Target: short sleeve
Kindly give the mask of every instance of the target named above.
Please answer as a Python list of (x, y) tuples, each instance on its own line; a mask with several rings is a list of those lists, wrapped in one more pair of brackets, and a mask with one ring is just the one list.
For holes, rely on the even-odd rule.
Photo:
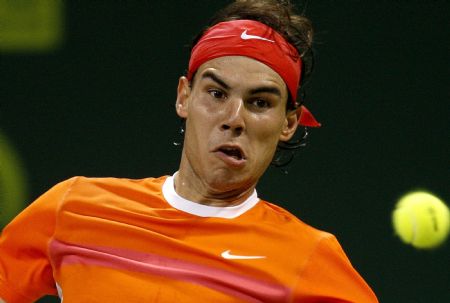
[(32, 203), (7, 225), (2, 232), (0, 239), (0, 297), (10, 303), (18, 303), (33, 302), (45, 295), (57, 294), (51, 266), (48, 255), (48, 243), (54, 233), (56, 222), (56, 214), (59, 203), (63, 200), (74, 179), (71, 179), (60, 183), (55, 186)]
[(295, 292), (295, 298), (294, 302), (310, 303), (315, 302), (319, 302), (323, 303), (328, 302), (377, 303), (378, 301), (375, 295), (371, 289), (351, 264), (337, 240), (333, 235), (329, 234), (322, 239), (317, 246), (314, 252), (306, 263), (301, 273)]

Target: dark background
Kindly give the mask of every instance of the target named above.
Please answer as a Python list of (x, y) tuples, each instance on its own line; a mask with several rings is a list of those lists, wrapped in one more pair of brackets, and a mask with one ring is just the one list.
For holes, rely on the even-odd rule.
[[(312, 130), (309, 146), (297, 154), (286, 175), (280, 169), (270, 168), (258, 186), (259, 195), (286, 208), (311, 225), (332, 232), (337, 236), (354, 265), (376, 292), (381, 302), (450, 302), (450, 243), (432, 251), (422, 251), (403, 244), (394, 234), (391, 225), (391, 212), (399, 196), (416, 188), (428, 189), (450, 203), (450, 137), (449, 74), (450, 1), (329, 1), (310, 1), (305, 14), (313, 20), (316, 31), (316, 67), (314, 77), (308, 85), (308, 106), (323, 124), (323, 128)], [(130, 177), (135, 178), (171, 174), (177, 169), (181, 149), (172, 144), (178, 140), (178, 120), (174, 110), (178, 77), (185, 72), (189, 54), (187, 45), (215, 11), (230, 1), (99, 1), (70, 1), (66, 2), (64, 40), (60, 48), (49, 52), (29, 53), (1, 53), (0, 129), (7, 135), (22, 158), (28, 177), (31, 201), (54, 184), (73, 175)], [(48, 298), (41, 302), (54, 302)]]

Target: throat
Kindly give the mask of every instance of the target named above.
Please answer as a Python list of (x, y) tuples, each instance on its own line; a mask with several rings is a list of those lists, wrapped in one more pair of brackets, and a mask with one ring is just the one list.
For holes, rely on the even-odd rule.
[(232, 189), (226, 189), (218, 190), (215, 185), (213, 188), (204, 182), (195, 182), (196, 178), (184, 178), (182, 171), (174, 175), (174, 188), (177, 194), (186, 200), (203, 205), (217, 207), (229, 207), (241, 204), (247, 200), (252, 194), (254, 190), (254, 187), (240, 187)]

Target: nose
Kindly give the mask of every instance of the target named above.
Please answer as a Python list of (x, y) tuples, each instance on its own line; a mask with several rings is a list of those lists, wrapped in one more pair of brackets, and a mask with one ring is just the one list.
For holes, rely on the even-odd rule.
[(225, 131), (230, 130), (236, 135), (240, 135), (245, 129), (245, 118), (244, 120), (245, 108), (244, 103), (242, 99), (236, 99), (227, 101), (227, 107), (224, 113), (225, 115), (224, 121), (222, 125), (221, 124), (221, 129)]

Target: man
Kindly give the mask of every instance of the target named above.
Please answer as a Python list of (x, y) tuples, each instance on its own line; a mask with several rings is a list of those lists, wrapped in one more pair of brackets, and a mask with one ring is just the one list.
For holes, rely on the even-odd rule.
[(179, 79), (176, 105), (177, 114), (186, 121), (185, 138), (179, 170), (173, 176), (138, 180), (76, 177), (60, 183), (39, 198), (25, 210), (4, 230), (0, 243), (0, 296), (8, 303), (31, 302), (46, 294), (58, 294), (64, 302), (359, 302), (378, 302), (373, 293), (351, 265), (334, 236), (310, 227), (283, 209), (258, 198), (255, 189), (259, 179), (273, 159), (277, 145), (290, 142), (299, 124), (303, 126), (319, 126), (311, 114), (297, 103), (297, 92), (311, 43), (312, 34), (309, 22), (303, 17), (293, 15), (289, 6), (275, 1), (236, 1), (220, 13), (195, 42), (190, 58), (188, 75)]

